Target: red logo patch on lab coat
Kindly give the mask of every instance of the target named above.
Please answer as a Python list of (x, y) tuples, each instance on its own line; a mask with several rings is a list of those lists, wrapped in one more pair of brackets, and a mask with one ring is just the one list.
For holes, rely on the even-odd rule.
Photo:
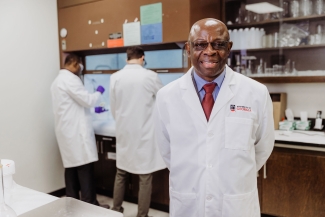
[(243, 106), (237, 106), (237, 109), (236, 110), (238, 111), (251, 112), (251, 107)]

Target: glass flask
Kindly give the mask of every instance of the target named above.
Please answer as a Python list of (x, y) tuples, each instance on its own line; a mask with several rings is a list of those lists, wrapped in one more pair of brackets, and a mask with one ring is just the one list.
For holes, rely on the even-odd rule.
[(3, 167), (1, 163), (0, 166), (0, 183), (1, 181), (0, 186), (0, 217), (17, 217), (17, 216), (14, 210), (5, 203), (4, 194), (4, 188)]

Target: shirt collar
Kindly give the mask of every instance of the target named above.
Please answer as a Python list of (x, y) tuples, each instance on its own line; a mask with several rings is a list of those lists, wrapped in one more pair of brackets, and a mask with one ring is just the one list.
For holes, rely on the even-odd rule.
[(137, 64), (126, 64), (124, 67), (124, 69), (139, 69), (143, 68), (141, 65)]
[(194, 69), (194, 77), (197, 87), (198, 91), (200, 92), (205, 84), (215, 82), (213, 83), (217, 83), (217, 84), (220, 89), (223, 82), (226, 72), (226, 66), (224, 70), (215, 80), (214, 80), (211, 82), (209, 82), (205, 80), (199, 76), (197, 74)]

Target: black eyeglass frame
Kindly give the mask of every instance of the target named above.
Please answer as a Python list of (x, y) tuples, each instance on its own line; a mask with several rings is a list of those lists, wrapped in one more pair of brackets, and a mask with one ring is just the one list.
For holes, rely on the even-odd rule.
[[(195, 42), (189, 41), (189, 44), (190, 42), (194, 50), (198, 51), (202, 51), (206, 49), (209, 45), (210, 44), (213, 49), (216, 50), (227, 50), (227, 46), (230, 41), (215, 41), (211, 42), (203, 41), (193, 41)], [(224, 43), (224, 45), (222, 46), (218, 46), (218, 43)], [(202, 45), (200, 46), (202, 47), (198, 47), (198, 45)], [(198, 44), (197, 46), (196, 43)]]

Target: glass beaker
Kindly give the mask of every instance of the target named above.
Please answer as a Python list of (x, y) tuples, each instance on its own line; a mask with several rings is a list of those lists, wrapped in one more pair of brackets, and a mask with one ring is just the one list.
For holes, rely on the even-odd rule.
[(312, 5), (312, 1), (310, 0), (301, 0), (300, 5), (300, 11), (302, 16), (307, 16), (311, 15), (313, 11), (312, 8), (313, 8)]
[(318, 15), (320, 15), (324, 13), (324, 0), (315, 0), (315, 13)]
[(294, 0), (290, 1), (290, 16), (293, 17), (298, 17), (299, 15), (299, 1), (297, 0)]
[(4, 193), (3, 170), (3, 166), (1, 163), (0, 166), (0, 183), (1, 181), (0, 186), (0, 217), (17, 217), (17, 216), (14, 210), (5, 203)]

